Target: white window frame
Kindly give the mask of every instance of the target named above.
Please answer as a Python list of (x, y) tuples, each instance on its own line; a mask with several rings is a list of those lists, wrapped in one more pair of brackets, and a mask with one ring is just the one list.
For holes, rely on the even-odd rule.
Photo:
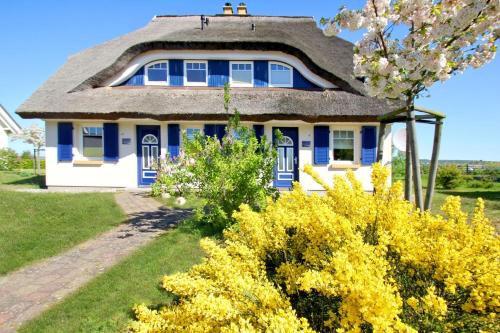
[[(206, 60), (184, 60), (184, 74), (183, 76), (184, 86), (208, 86), (208, 61)], [(205, 82), (188, 82), (187, 77), (187, 64), (189, 63), (203, 63), (206, 65), (206, 69)]]
[[(332, 163), (345, 164), (358, 164), (359, 160), (358, 137), (359, 132), (359, 128), (351, 127), (341, 127), (335, 126), (330, 128), (331, 138), (330, 137), (331, 147), (331, 159)], [(353, 160), (334, 160), (334, 151), (335, 147), (334, 140), (334, 131), (353, 131)]]
[[(254, 62), (252, 61), (230, 61), (229, 64), (229, 82), (231, 87), (253, 87), (254, 85)], [(232, 65), (235, 64), (250, 64), (251, 66), (251, 83), (233, 83), (233, 74)]]
[[(144, 84), (146, 85), (167, 86), (169, 85), (169, 75), (170, 77), (169, 68), (169, 61), (167, 60), (159, 60), (146, 64), (144, 70)], [(166, 63), (167, 79), (166, 81), (149, 81), (149, 77), (148, 68), (159, 63)]]
[[(79, 154), (83, 159), (91, 161), (91, 160), (100, 161), (104, 160), (104, 124), (102, 123), (82, 123), (84, 124), (80, 124), (79, 129), (80, 134), (79, 135)], [(83, 148), (84, 150), (83, 143), (83, 128), (85, 127), (101, 127), (102, 129), (102, 142), (103, 156), (101, 157), (88, 157), (84, 155)]]
[[(287, 87), (289, 88), (293, 87), (293, 67), (285, 63), (280, 62), (276, 61), (269, 61), (268, 66), (268, 86), (271, 87)], [(280, 65), (289, 68), (290, 72), (290, 83), (288, 84), (272, 84), (272, 76), (271, 65), (273, 64)]]

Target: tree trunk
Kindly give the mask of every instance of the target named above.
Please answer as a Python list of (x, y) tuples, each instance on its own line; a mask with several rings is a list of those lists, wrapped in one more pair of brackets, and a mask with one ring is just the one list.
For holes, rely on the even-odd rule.
[(411, 196), (412, 188), (412, 166), (410, 138), (410, 131), (409, 129), (410, 125), (408, 120), (406, 123), (406, 136), (405, 169), (405, 200), (410, 201), (412, 201), (412, 194)]
[(423, 211), (423, 201), (421, 181), (420, 163), (418, 151), (418, 144), (417, 140), (416, 129), (415, 112), (413, 108), (413, 99), (409, 99), (409, 103), (407, 103), (407, 116), (410, 127), (410, 135), (411, 157), (412, 161), (413, 181), (415, 196), (415, 201), (416, 207)]
[(433, 197), (438, 166), (438, 159), (440, 147), (441, 136), (442, 126), (443, 124), (441, 119), (436, 119), (436, 123), (435, 127), (433, 147), (430, 168), (429, 172), (429, 176), (424, 209), (428, 210), (432, 208), (432, 201)]

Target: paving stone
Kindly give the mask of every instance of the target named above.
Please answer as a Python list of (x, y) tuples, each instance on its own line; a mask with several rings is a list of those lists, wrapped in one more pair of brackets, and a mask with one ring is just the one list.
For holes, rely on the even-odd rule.
[(137, 249), (151, 241), (156, 237), (187, 217), (190, 212), (186, 210), (165, 208), (158, 202), (150, 198), (146, 192), (138, 192), (126, 191), (115, 194), (116, 201), (128, 216), (128, 222), (116, 227), (57, 256), (49, 258), (1, 277), (0, 278), (0, 333), (8, 333), (13, 332), (24, 323), (34, 318), (49, 307), (75, 291)]

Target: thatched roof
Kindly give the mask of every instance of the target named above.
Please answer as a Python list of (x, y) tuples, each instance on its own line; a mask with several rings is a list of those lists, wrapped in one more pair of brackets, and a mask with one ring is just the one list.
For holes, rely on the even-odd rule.
[(134, 57), (146, 51), (163, 49), (242, 50), (276, 50), (288, 53), (297, 57), (316, 74), (335, 84), (340, 90), (326, 93), (285, 89), (270, 89), (262, 88), (242, 91), (234, 88), (235, 101), (242, 115), (270, 114), (279, 115), (301, 114), (305, 117), (328, 116), (377, 116), (392, 109), (385, 101), (365, 97), (362, 83), (352, 76), (352, 44), (337, 37), (325, 37), (312, 17), (217, 16), (209, 16), (209, 26), (200, 30), (200, 16), (161, 16), (155, 18), (145, 27), (100, 45), (83, 51), (69, 58), (66, 64), (53, 76), (46, 81), (17, 111), (22, 117), (55, 117), (74, 118), (78, 114), (83, 117), (108, 114), (149, 117), (166, 119), (174, 115), (215, 115), (221, 112), (223, 99), (216, 99), (223, 91), (215, 89), (204, 89), (135, 87), (130, 89), (104, 87), (106, 81), (124, 69)]

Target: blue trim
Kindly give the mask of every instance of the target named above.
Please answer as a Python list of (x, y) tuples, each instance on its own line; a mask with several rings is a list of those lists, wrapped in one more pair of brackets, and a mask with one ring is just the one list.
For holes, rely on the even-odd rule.
[(261, 140), (264, 135), (264, 125), (258, 124), (254, 124), (253, 127), (255, 134), (256, 137), (259, 142), (261, 142)]
[(120, 85), (123, 86), (143, 86), (144, 84), (144, 79), (145, 71), (144, 67), (141, 67), (136, 73)]
[(318, 165), (325, 165), (329, 163), (329, 126), (314, 126), (314, 163)]
[(170, 157), (173, 158), (177, 157), (179, 155), (180, 147), (180, 128), (179, 124), (168, 124), (168, 152)]
[(73, 126), (71, 122), (58, 122), (58, 161), (63, 162), (67, 162), (67, 161), (71, 162), (73, 158), (72, 150), (73, 144)]
[(183, 86), (184, 83), (183, 74), (184, 69), (183, 60), (176, 60), (172, 59), (174, 60), (169, 60), (169, 82), (170, 86)]
[(318, 86), (312, 83), (303, 76), (299, 71), (294, 68), (293, 69), (293, 87), (299, 89), (310, 89), (319, 88)]
[[(158, 139), (158, 144), (154, 146), (158, 146), (158, 152), (160, 152), (161, 142), (161, 134), (160, 136), (161, 131), (160, 126), (154, 125), (136, 125), (137, 143), (136, 147), (137, 149), (137, 166), (138, 186), (148, 186), (155, 182), (155, 178), (143, 178), (142, 161), (142, 140), (145, 135), (150, 134), (155, 135)], [(145, 171), (150, 172), (149, 169)]]
[(225, 60), (208, 60), (208, 87), (222, 87), (229, 82), (229, 61)]
[(104, 123), (103, 127), (104, 135), (104, 161), (117, 161), (119, 158), (119, 128), (117, 123)]
[[(279, 130), (283, 136), (288, 136), (293, 140), (293, 144), (294, 155), (297, 159), (297, 163), (294, 162), (293, 179), (287, 180), (278, 180), (277, 163), (274, 169), (275, 178), (273, 182), (275, 187), (283, 187), (288, 188), (292, 187), (293, 181), (299, 181), (299, 171), (298, 173), (299, 157), (298, 128), (296, 127), (272, 127), (273, 137), (273, 145), (276, 139), (275, 134), (276, 130)], [(285, 174), (290, 172), (284, 172)]]
[(375, 126), (363, 126), (362, 128), (361, 139), (362, 143), (361, 158), (362, 165), (370, 165), (376, 162), (376, 157), (377, 135), (377, 130)]
[(254, 61), (254, 87), (268, 87), (268, 61), (262, 60), (256, 60), (258, 61)]

